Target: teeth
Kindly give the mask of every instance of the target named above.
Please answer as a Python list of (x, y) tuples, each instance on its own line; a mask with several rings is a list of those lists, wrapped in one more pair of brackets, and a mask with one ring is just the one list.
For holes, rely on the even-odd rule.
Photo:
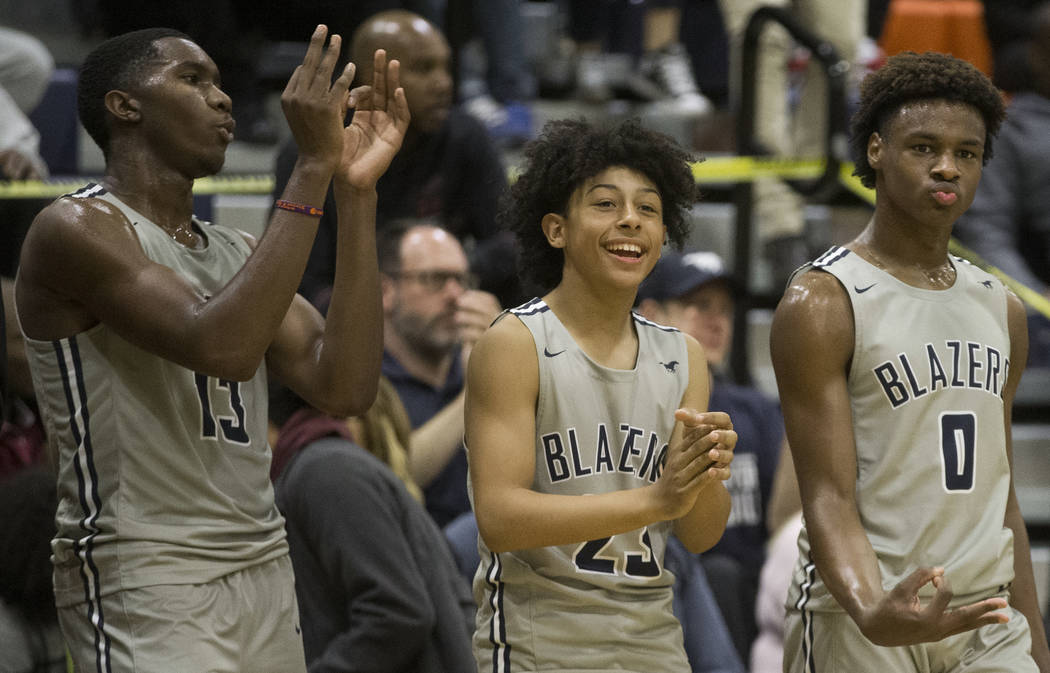
[(628, 243), (621, 243), (608, 246), (608, 249), (613, 252), (622, 252), (640, 255), (643, 251), (640, 245)]

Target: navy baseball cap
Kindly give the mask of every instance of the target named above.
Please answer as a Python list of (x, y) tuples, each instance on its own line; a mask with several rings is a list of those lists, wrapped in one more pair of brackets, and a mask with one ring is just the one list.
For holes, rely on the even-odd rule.
[(679, 298), (702, 285), (716, 281), (725, 281), (731, 285), (731, 274), (726, 270), (723, 260), (717, 253), (704, 251), (689, 252), (684, 254), (673, 251), (665, 251), (649, 275), (639, 287), (635, 302), (636, 304), (646, 299), (663, 300)]

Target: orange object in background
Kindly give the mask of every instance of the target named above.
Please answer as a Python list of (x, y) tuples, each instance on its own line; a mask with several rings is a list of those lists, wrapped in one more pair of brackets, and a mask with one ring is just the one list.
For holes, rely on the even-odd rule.
[(949, 54), (968, 61), (988, 76), (992, 76), (992, 53), (987, 37), (982, 3), (978, 0), (891, 0), (886, 16), (879, 43), (887, 56), (908, 50), (917, 52), (934, 51)]

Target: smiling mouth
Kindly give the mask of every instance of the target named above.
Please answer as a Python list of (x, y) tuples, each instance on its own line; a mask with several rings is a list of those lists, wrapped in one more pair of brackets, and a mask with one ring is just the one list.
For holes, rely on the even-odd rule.
[(643, 253), (643, 249), (640, 245), (632, 243), (618, 243), (606, 246), (606, 250), (619, 257), (623, 257), (631, 259), (637, 259), (641, 257)]

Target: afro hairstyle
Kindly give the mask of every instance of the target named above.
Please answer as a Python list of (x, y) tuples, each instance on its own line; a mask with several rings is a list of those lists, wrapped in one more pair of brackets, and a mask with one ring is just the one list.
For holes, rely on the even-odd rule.
[(549, 213), (565, 214), (572, 195), (584, 182), (611, 167), (622, 166), (644, 175), (656, 185), (663, 205), (663, 218), (669, 241), (680, 250), (689, 232), (688, 211), (699, 198), (699, 190), (690, 166), (691, 155), (667, 135), (644, 128), (638, 119), (630, 119), (606, 127), (581, 120), (551, 120), (543, 128), (539, 136), (525, 147), (523, 169), (506, 195), (499, 216), (501, 226), (515, 234), (519, 248), (519, 268), (524, 283), (534, 285), (541, 295), (554, 288), (561, 280), (564, 261), (563, 251), (549, 245), (541, 226), (542, 218)]

